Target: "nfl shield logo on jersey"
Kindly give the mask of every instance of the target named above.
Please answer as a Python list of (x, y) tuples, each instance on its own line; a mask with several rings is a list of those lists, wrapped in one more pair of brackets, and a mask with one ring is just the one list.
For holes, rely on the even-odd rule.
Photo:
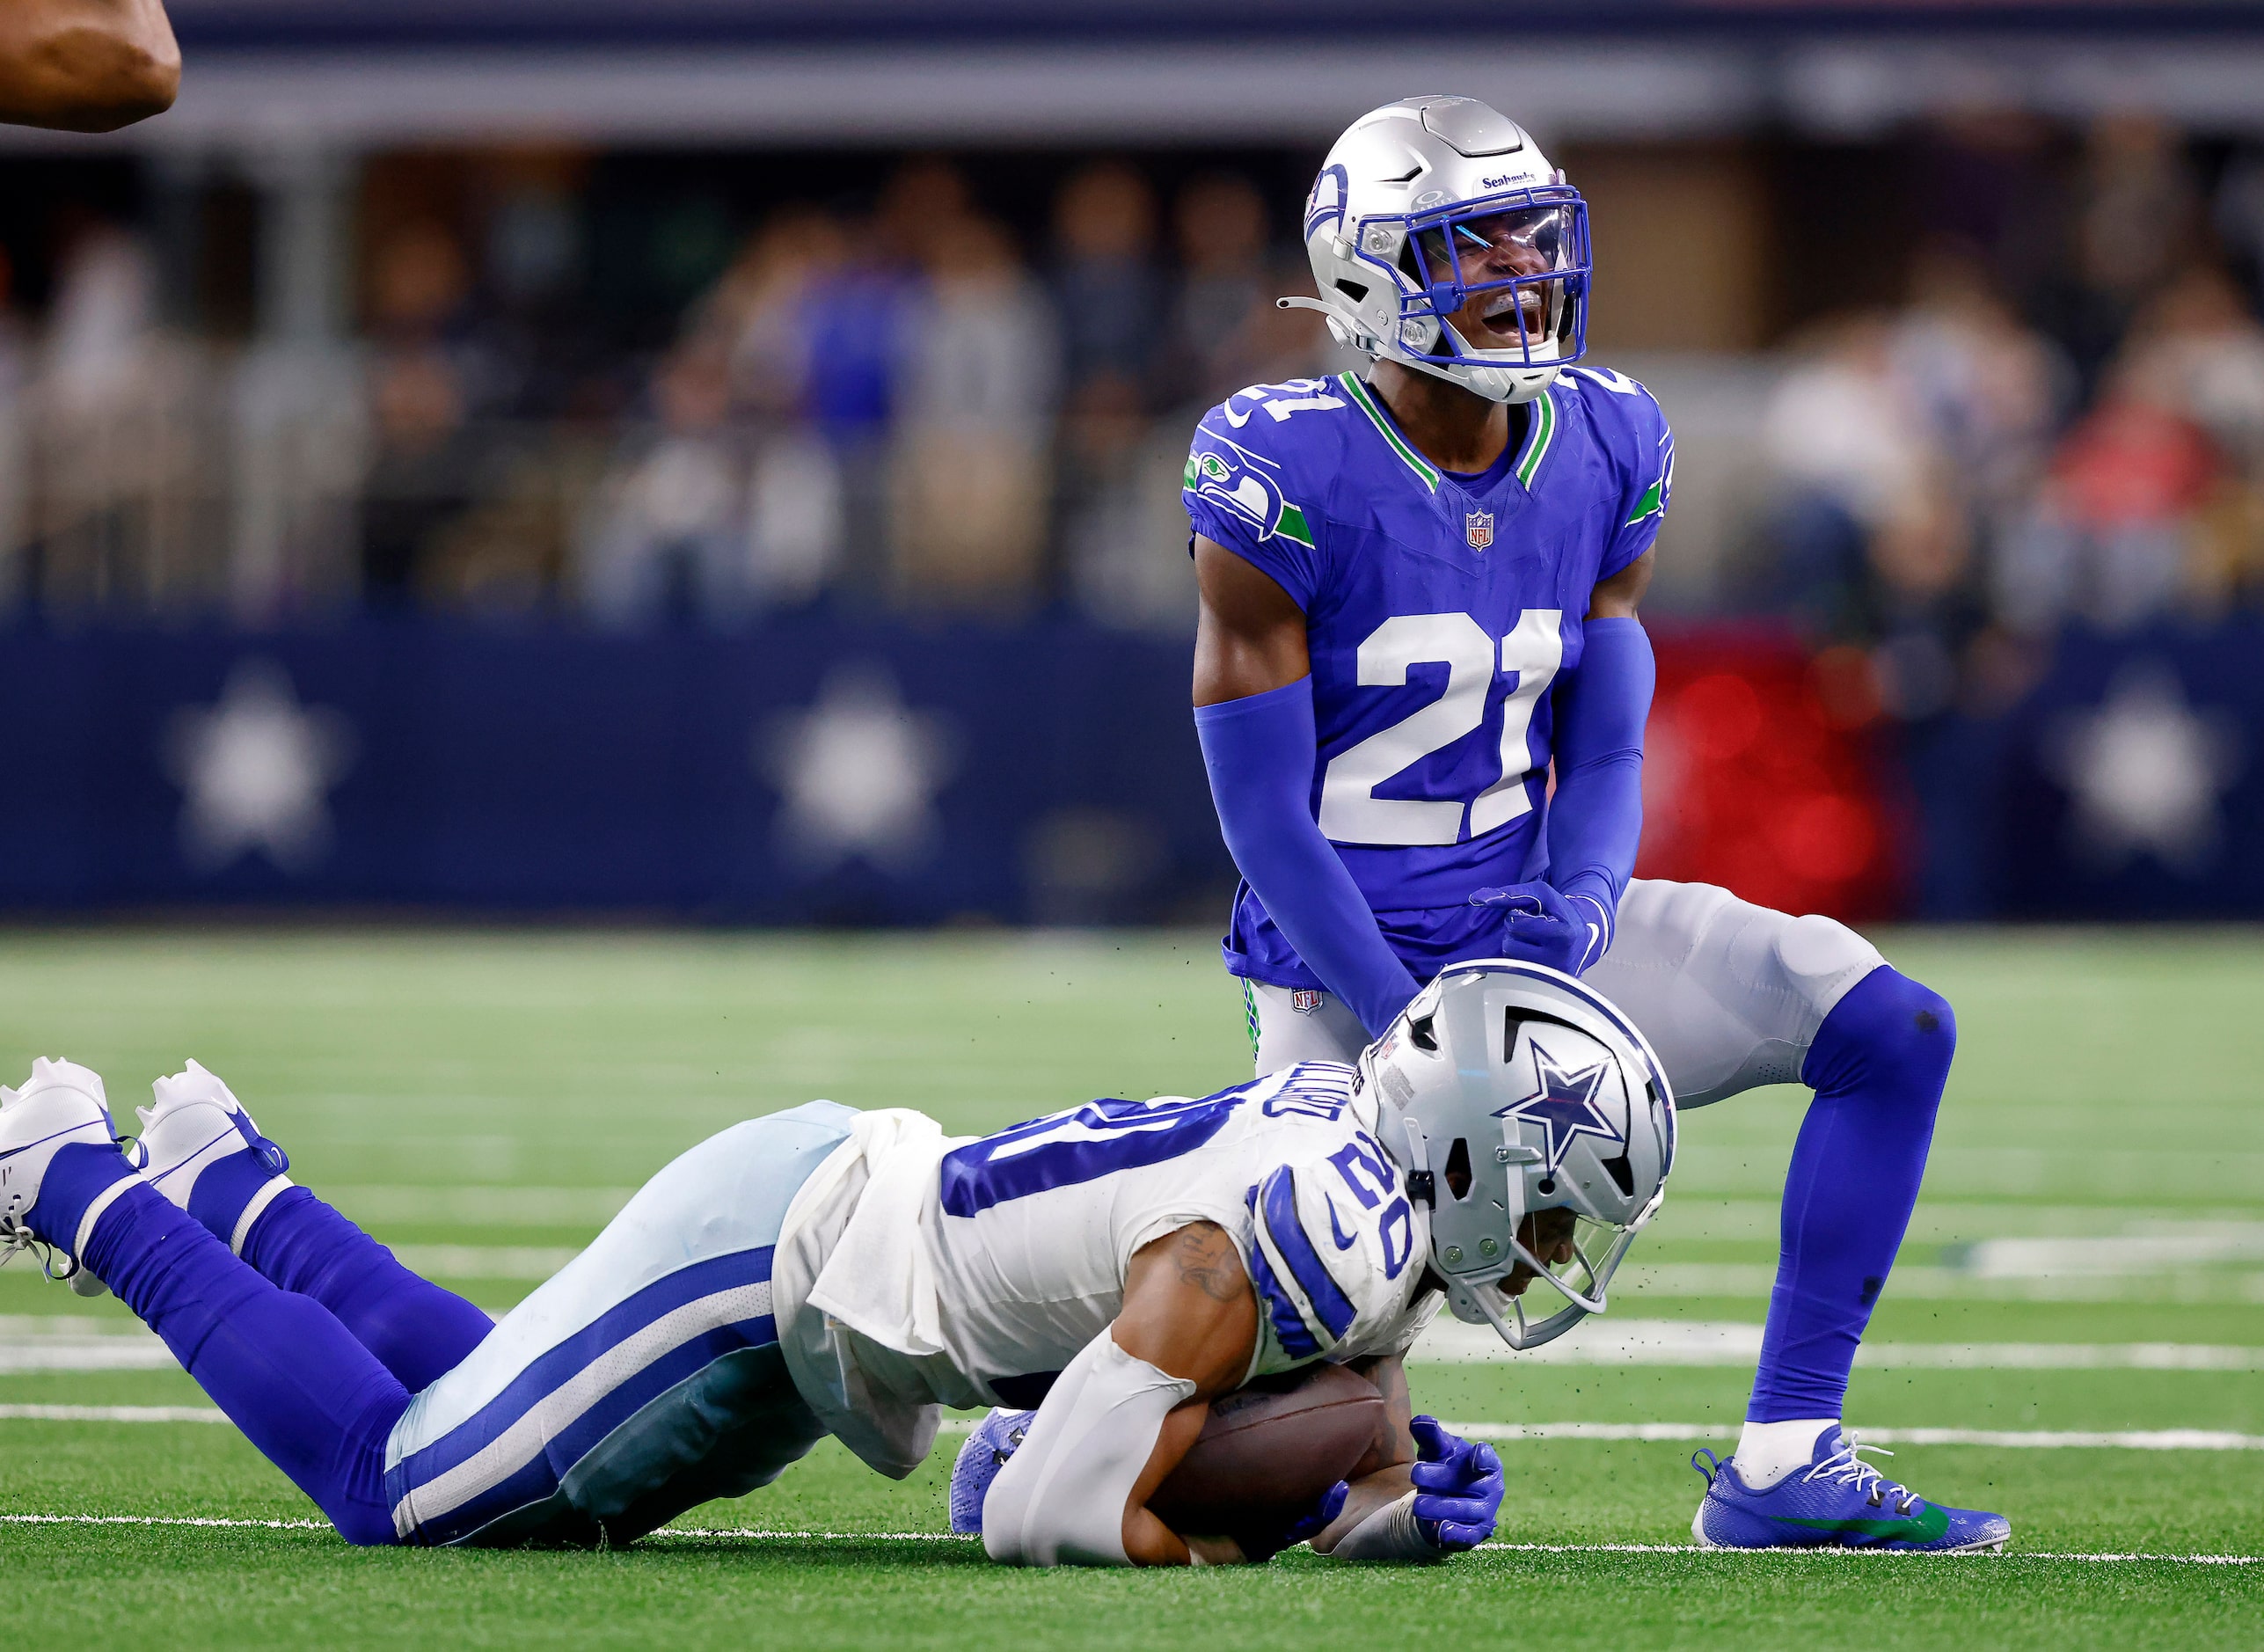
[(1325, 994), (1319, 990), (1293, 990), (1291, 995), (1291, 1006), (1296, 1012), (1308, 1015), (1317, 1012), (1326, 1003)]
[(1491, 511), (1473, 511), (1466, 514), (1465, 523), (1466, 542), (1471, 549), (1482, 552), (1493, 545), (1494, 534), (1494, 516)]

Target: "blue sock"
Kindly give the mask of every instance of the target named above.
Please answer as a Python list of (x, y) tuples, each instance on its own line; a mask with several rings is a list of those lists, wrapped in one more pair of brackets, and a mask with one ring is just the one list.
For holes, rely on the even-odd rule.
[(283, 1290), (311, 1297), (328, 1310), (412, 1395), (460, 1363), (494, 1327), (486, 1312), (459, 1296), (427, 1281), (400, 1264), (391, 1251), (303, 1188), (295, 1186), (281, 1192), (256, 1219), (245, 1241), (242, 1258), (263, 1277)]
[(120, 1298), (154, 1329), (201, 1386), (262, 1453), (316, 1502), (349, 1543), (376, 1546), (398, 1541), (383, 1489), (386, 1438), (410, 1400), (408, 1393), (325, 1307), (266, 1281), (186, 1211), (137, 1179), (98, 1217), (84, 1261)]
[(1952, 1008), (1939, 995), (1892, 969), (1881, 966), (1849, 991), (1826, 1017), (1807, 1056), (1801, 1078), (1816, 1092), (1796, 1138), (1782, 1205), (1780, 1259), (1747, 1418), (1764, 1423), (1840, 1416), (1858, 1344), (1893, 1264), (1920, 1188), (1939, 1101), (1954, 1051), (1955, 1027)]
[(60, 1250), (70, 1252), (89, 1207), (121, 1181), (139, 1180), (131, 1166), (116, 1146), (72, 1142), (56, 1150), (41, 1178), (39, 1199), (23, 1216), (27, 1226), (43, 1240)]

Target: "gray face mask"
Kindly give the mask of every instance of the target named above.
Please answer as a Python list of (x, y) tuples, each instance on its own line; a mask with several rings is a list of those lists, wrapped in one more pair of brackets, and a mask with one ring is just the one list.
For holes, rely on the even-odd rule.
[[(1464, 1321), (1491, 1324), (1513, 1349), (1539, 1346), (1607, 1306), (1607, 1286), (1634, 1238), (1659, 1210), (1673, 1155), (1675, 1120), (1670, 1090), (1650, 1048), (1607, 1000), (1576, 981), (1537, 966), (1497, 961), (1455, 966), (1425, 990), (1362, 1057), (1362, 1080), (1378, 1088), (1383, 1143), (1399, 1158), (1429, 1217), (1431, 1264), (1446, 1283), (1450, 1308)], [(1527, 1311), (1526, 1297), (1538, 1289), (1552, 1309), (1537, 1315)]]

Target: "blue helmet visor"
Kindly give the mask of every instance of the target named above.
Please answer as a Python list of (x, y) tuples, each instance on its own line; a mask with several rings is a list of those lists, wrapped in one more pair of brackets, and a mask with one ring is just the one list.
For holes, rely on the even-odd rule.
[(1587, 206), (1576, 190), (1559, 184), (1459, 202), (1405, 217), (1406, 239), (1399, 253), (1401, 345), (1410, 355), (1442, 363), (1479, 361), (1496, 365), (1551, 366), (1577, 360), (1584, 351), (1586, 307), (1590, 263)]

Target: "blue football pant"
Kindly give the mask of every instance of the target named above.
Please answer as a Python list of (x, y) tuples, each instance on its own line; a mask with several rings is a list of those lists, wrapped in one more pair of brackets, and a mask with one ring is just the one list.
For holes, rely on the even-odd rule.
[[(1956, 1034), (1950, 1006), (1937, 994), (1892, 969), (1868, 940), (1829, 917), (1790, 916), (1749, 903), (1714, 886), (1636, 879), (1627, 885), (1611, 949), (1583, 977), (1635, 1021), (1659, 1056), (1683, 1111), (1704, 1107), (1758, 1085), (1800, 1081), (1816, 1092), (1795, 1144), (1780, 1216), (1780, 1259), (1749, 1414), (1761, 1422), (1839, 1415), (1857, 1344), (1888, 1276), (1918, 1192)], [(1261, 1075), (1303, 1059), (1354, 1061), (1367, 1040), (1357, 1021), (1332, 995), (1295, 995), (1287, 988), (1250, 983), (1245, 992)]]

